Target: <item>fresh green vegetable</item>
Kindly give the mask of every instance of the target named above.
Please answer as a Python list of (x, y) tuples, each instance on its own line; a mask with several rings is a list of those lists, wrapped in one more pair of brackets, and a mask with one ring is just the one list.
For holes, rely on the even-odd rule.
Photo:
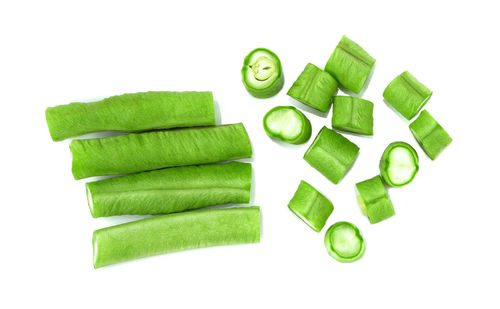
[(344, 35), (335, 49), (328, 61), (325, 67), (325, 71), (329, 73), (344, 87), (358, 94), (362, 89), (375, 63), (375, 59), (368, 54), (364, 49)]
[(75, 179), (79, 179), (94, 176), (123, 174), (169, 167), (210, 163), (251, 157), (252, 149), (248, 135), (242, 123), (236, 124), (212, 127), (192, 128), (125, 135), (112, 137), (91, 139), (75, 140), (71, 142), (70, 147), (73, 157), (72, 171)]
[(364, 240), (359, 230), (356, 226), (348, 222), (342, 221), (336, 223), (329, 228), (325, 234), (324, 244), (330, 256), (340, 262), (347, 263), (353, 262), (358, 260), (364, 255), (365, 249)]
[(409, 120), (416, 116), (430, 98), (433, 92), (421, 83), (407, 71), (405, 71), (394, 79), (386, 88), (384, 91), (383, 96), (388, 103), (405, 118)]
[(337, 81), (327, 73), (310, 63), (308, 63), (303, 71), (286, 94), (291, 97), (322, 112), (327, 112), (331, 104), (331, 100), (337, 89), (338, 85)]
[(378, 175), (370, 179), (357, 183), (356, 186), (358, 192), (357, 199), (363, 214), (368, 217), (371, 224), (377, 223), (391, 217), (395, 214), (393, 206), (390, 200), (386, 189), (382, 181), (381, 177)]
[(334, 208), (332, 203), (329, 200), (313, 187), (305, 181), (301, 181), (297, 190), (288, 205), (289, 209), (298, 217), (316, 232), (320, 232)]
[(104, 131), (136, 132), (170, 128), (215, 125), (215, 117), (213, 97), (211, 92), (175, 92), (160, 91), (136, 93), (114, 96), (98, 101), (90, 103), (74, 103), (46, 108), (46, 118), (50, 133), (54, 141), (59, 141), (71, 137), (93, 132)]
[(277, 106), (270, 110), (265, 116), (263, 122), (264, 129), (268, 136), (293, 144), (302, 144), (308, 141), (311, 135), (311, 125), (309, 120), (304, 114), (294, 107), (290, 106)]
[(330, 129), (323, 127), (309, 148), (304, 155), (305, 162), (307, 162), (331, 181), (336, 184), (340, 181), (354, 161), (359, 151), (359, 147), (341, 135)]
[(421, 113), (417, 119), (411, 123), (409, 127), (413, 135), (424, 151), (429, 157), (433, 160), (440, 154), (442, 150), (448, 146), (452, 142), (452, 138), (448, 134), (434, 118), (425, 110), (421, 112)]
[(100, 217), (122, 215), (145, 215), (166, 214), (216, 205), (231, 203), (249, 203), (251, 186), (252, 170), (251, 163), (232, 162), (225, 164), (205, 165), (197, 166), (177, 167), (128, 175), (87, 183), (87, 197), (90, 210), (94, 218)]
[(245, 57), (242, 69), (241, 71), (243, 84), (251, 95), (258, 98), (267, 98), (276, 95), (282, 88), (284, 84), (284, 77), (280, 60), (276, 54), (269, 50), (264, 48), (257, 48), (252, 51)]
[(372, 102), (357, 97), (341, 96), (335, 96), (334, 98), (332, 118), (332, 128), (364, 135), (373, 135), (373, 108), (374, 106)]
[(94, 268), (96, 268), (140, 258), (184, 250), (216, 246), (249, 243), (255, 243), (260, 241), (260, 207), (237, 207), (224, 209), (201, 210), (160, 216), (109, 227), (94, 231), (92, 242), (93, 242)]
[(417, 153), (412, 146), (404, 142), (392, 142), (385, 150), (379, 164), (381, 175), (386, 184), (393, 187), (401, 187), (411, 182), (416, 175), (419, 169), (419, 162)]

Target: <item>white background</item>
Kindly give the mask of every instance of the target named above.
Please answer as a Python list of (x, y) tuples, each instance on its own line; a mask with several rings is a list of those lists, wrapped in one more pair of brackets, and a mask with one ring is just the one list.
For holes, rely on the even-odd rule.
[[(1, 1), (0, 10), (1, 195), (0, 308), (32, 307), (69, 308), (73, 307), (266, 308), (300, 307), (373, 308), (499, 308), (498, 294), (500, 277), (498, 240), (500, 215), (498, 130), (499, 124), (499, 19), (495, 1), (324, 1), (279, 2), (267, 0), (238, 2), (140, 1)], [(262, 206), (262, 239), (260, 244), (212, 248), (165, 255), (93, 270), (91, 238), (94, 229), (140, 218), (132, 217), (92, 219), (87, 206), (83, 181), (72, 180), (69, 141), (52, 143), (44, 118), (45, 107), (77, 101), (88, 101), (116, 94), (151, 90), (212, 90), (221, 110), (221, 123), (244, 122), (254, 146), (254, 180), (252, 204)], [(285, 93), (308, 61), (322, 68), (343, 34), (360, 43), (378, 62), (364, 98), (374, 102), (374, 138), (346, 136), (362, 148), (353, 168), (338, 185), (333, 185), (301, 159), (310, 142), (300, 146), (283, 145), (268, 138), (261, 125), (264, 114), (274, 106), (295, 104)], [(378, 174), (378, 158), (390, 141), (408, 141), (420, 155), (420, 172), (410, 185), (389, 192), (397, 213), (392, 219), (371, 226), (357, 207), (353, 184)], [(391, 111), (382, 100), (383, 89), (394, 77), (406, 69), (435, 92), (426, 107), (455, 140), (434, 162), (425, 156), (407, 128), (408, 122)], [(246, 93), (239, 76), (244, 55), (259, 46), (271, 49), (281, 58), (286, 81), (283, 91), (270, 100), (255, 99)], [(332, 200), (335, 210), (321, 233), (314, 233), (288, 210), (287, 203), (303, 178)], [(328, 256), (322, 242), (326, 227), (343, 219), (358, 225), (368, 245), (363, 259), (353, 264), (340, 264)], [(331, 113), (325, 118), (306, 112), (313, 125), (313, 138), (323, 125), (330, 125)]]

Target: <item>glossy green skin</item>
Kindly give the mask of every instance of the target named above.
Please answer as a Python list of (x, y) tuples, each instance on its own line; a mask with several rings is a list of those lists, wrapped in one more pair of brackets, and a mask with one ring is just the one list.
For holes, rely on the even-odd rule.
[(330, 57), (325, 67), (325, 71), (331, 74), (341, 85), (357, 94), (361, 91), (375, 63), (375, 59), (368, 54), (364, 49), (344, 35)]
[(224, 164), (178, 167), (134, 174), (87, 183), (87, 197), (93, 218), (120, 215), (149, 215), (173, 213), (210, 206), (232, 203), (249, 203), (252, 175), (252, 168), (250, 163), (233, 162)]
[[(360, 259), (364, 255), (365, 249), (364, 239), (361, 234), (358, 228), (353, 224), (345, 221), (341, 221), (336, 223), (329, 228), (328, 229), (325, 234), (324, 243), (326, 248), (329, 255), (338, 261), (344, 263), (349, 263), (354, 262)], [(355, 231), (356, 236), (357, 240), (361, 243), (360, 250), (355, 255), (351, 256), (343, 256), (337, 252), (333, 246), (332, 239), (336, 229), (341, 226), (347, 226)]]
[(338, 133), (325, 127), (323, 127), (309, 148), (304, 155), (304, 160), (321, 173), (332, 182), (336, 184), (342, 179), (356, 158), (359, 151), (359, 147)]
[(105, 131), (136, 132), (171, 128), (215, 125), (214, 101), (211, 92), (177, 92), (159, 91), (128, 94), (109, 97), (99, 101), (88, 103), (74, 103), (46, 108), (46, 119), (52, 139), (56, 141), (89, 133)]
[[(401, 187), (411, 183), (414, 178), (418, 172), (419, 168), (419, 161), (418, 154), (412, 146), (407, 143), (398, 141), (399, 142), (394, 142), (388, 145), (384, 152), (382, 156), (379, 164), (380, 174), (386, 184), (392, 187)], [(391, 165), (390, 159), (390, 155), (391, 151), (399, 147), (409, 150), (412, 155), (414, 166), (417, 168), (411, 178), (409, 178), (405, 183), (397, 184), (392, 181), (388, 172), (388, 169)]]
[(388, 103), (405, 118), (409, 120), (416, 116), (430, 98), (433, 92), (430, 90), (409, 73), (410, 72), (405, 71), (394, 79), (386, 88), (384, 91), (383, 96)]
[(291, 97), (322, 112), (327, 112), (330, 107), (332, 98), (338, 87), (337, 81), (327, 73), (310, 63), (308, 63), (303, 71), (286, 94)]
[(368, 218), (371, 224), (375, 224), (391, 217), (395, 214), (394, 208), (383, 183), (381, 177), (378, 175), (370, 179), (357, 183), (356, 186), (358, 193), (364, 204), (366, 212), (365, 214)]
[[(280, 59), (274, 52), (265, 48), (256, 48), (247, 55), (244, 59), (242, 70), (241, 69), (242, 81), (248, 92), (253, 96), (257, 98), (268, 98), (274, 96), (280, 92), (284, 85), (284, 76)], [(250, 65), (251, 65), (250, 60), (253, 54), (259, 51), (265, 51), (271, 59), (275, 62), (279, 71), (279, 74), (273, 82), (268, 86), (264, 88), (257, 88), (252, 85), (247, 81), (246, 74), (248, 70), (251, 70)]]
[[(284, 142), (297, 145), (302, 144), (306, 142), (310, 139), (312, 132), (311, 124), (308, 118), (304, 114), (294, 107), (290, 106), (277, 106), (270, 110), (264, 117), (263, 122), (264, 129), (267, 135), (273, 138), (276, 138)], [(288, 139), (278, 132), (273, 132), (267, 125), (267, 118), (274, 112), (279, 111), (285, 109), (294, 111), (298, 115), (302, 121), (301, 126), (301, 132), (296, 138), (292, 139)]]
[(372, 102), (360, 98), (347, 96), (335, 96), (333, 104), (332, 123), (332, 128), (340, 130), (365, 135), (373, 135), (373, 110), (374, 106)]
[(94, 231), (92, 240), (93, 244), (94, 268), (98, 268), (113, 264), (156, 255), (185, 250), (216, 246), (251, 243), (256, 243), (260, 241), (260, 207), (239, 207), (222, 209), (200, 210), (159, 216), (105, 228)]
[(418, 118), (413, 121), (409, 126), (410, 129), (413, 135), (426, 154), (433, 160), (452, 142), (452, 138), (448, 134), (436, 120), (425, 110), (421, 112)]
[(236, 124), (212, 127), (194, 128), (152, 132), (93, 139), (73, 140), (70, 145), (73, 158), (72, 170), (75, 179), (79, 179), (94, 176), (125, 174), (169, 167), (211, 163), (251, 157), (252, 149), (249, 138), (243, 124)]
[(334, 208), (332, 203), (316, 189), (306, 182), (301, 180), (298, 188), (288, 205), (289, 209), (316, 232), (320, 232)]

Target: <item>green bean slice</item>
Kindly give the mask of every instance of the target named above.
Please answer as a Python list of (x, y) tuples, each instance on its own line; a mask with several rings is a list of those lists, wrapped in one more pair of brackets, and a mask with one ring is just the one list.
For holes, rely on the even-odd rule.
[(400, 187), (410, 183), (416, 175), (419, 169), (419, 163), (418, 154), (412, 146), (404, 142), (394, 142), (388, 145), (383, 154), (380, 161), (379, 168), (383, 179), (386, 184), (392, 187)]
[(302, 144), (308, 141), (311, 136), (311, 125), (309, 120), (304, 114), (294, 107), (290, 106), (277, 106), (269, 111), (264, 117), (263, 124), (266, 134), (273, 138), (277, 138), (285, 142), (293, 144)]
[(242, 76), (242, 81), (248, 92), (253, 96), (259, 98), (268, 98), (277, 94), (282, 88), (284, 84), (284, 76), (283, 74), (280, 60), (276, 54), (269, 50), (264, 48), (257, 48), (250, 52), (245, 58), (241, 72)]
[(350, 263), (359, 260), (363, 255), (365, 251), (365, 247), (364, 240), (358, 228), (353, 223), (342, 221), (334, 224), (326, 231), (324, 241), (325, 246), (329, 255), (338, 261), (344, 263)]
[(372, 102), (360, 98), (347, 96), (335, 96), (334, 98), (332, 118), (332, 128), (363, 135), (373, 135), (373, 110), (374, 106)]
[(357, 199), (363, 214), (367, 216), (371, 224), (375, 224), (391, 217), (395, 214), (393, 206), (390, 200), (386, 189), (382, 181), (381, 177), (378, 175), (370, 179), (360, 182), (356, 184), (357, 193)]
[(425, 110), (421, 112), (418, 118), (413, 121), (409, 127), (413, 135), (426, 154), (434, 161), (440, 153), (452, 142), (452, 139), (439, 123)]

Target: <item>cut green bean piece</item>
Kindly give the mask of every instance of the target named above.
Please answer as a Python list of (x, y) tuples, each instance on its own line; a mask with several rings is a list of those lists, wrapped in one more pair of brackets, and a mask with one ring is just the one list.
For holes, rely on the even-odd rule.
[(426, 154), (433, 160), (452, 142), (452, 138), (448, 134), (436, 120), (425, 110), (421, 112), (418, 118), (411, 123), (409, 127), (413, 135)]
[(249, 203), (251, 186), (252, 170), (251, 163), (232, 162), (223, 164), (177, 167), (128, 175), (92, 182), (86, 183), (88, 204), (93, 218), (121, 215), (149, 215), (173, 213), (210, 206), (232, 203)]
[(316, 189), (306, 182), (301, 180), (298, 188), (288, 205), (289, 209), (299, 218), (316, 232), (320, 232), (334, 208), (332, 203)]
[(368, 54), (364, 49), (344, 35), (330, 57), (325, 67), (325, 71), (331, 74), (341, 85), (357, 94), (361, 91), (375, 63), (375, 59)]
[(356, 226), (348, 222), (342, 221), (336, 223), (329, 228), (325, 234), (324, 244), (330, 256), (342, 263), (350, 263), (359, 260), (363, 255), (365, 251), (365, 247), (364, 240), (359, 230)]
[(383, 96), (388, 103), (405, 118), (409, 120), (416, 116), (430, 98), (433, 92), (421, 83), (407, 71), (405, 71), (394, 79), (386, 88), (384, 91)]
[(99, 101), (88, 103), (74, 103), (46, 108), (46, 119), (52, 139), (56, 141), (89, 133), (104, 131), (137, 132), (171, 128), (215, 125), (215, 117), (213, 96), (211, 92), (184, 92), (153, 91), (127, 94), (109, 97)]
[(94, 268), (98, 268), (113, 264), (156, 255), (185, 250), (216, 246), (251, 243), (256, 243), (260, 241), (260, 207), (239, 207), (223, 209), (200, 210), (159, 216), (105, 228), (94, 231), (92, 240), (93, 246), (93, 260)]
[(356, 184), (358, 202), (364, 215), (367, 216), (371, 224), (374, 224), (389, 218), (396, 214), (385, 187), (380, 176), (378, 175), (370, 179), (360, 182)]
[(243, 83), (249, 93), (253, 96), (259, 98), (268, 98), (277, 94), (282, 88), (284, 84), (284, 77), (280, 60), (276, 54), (269, 50), (264, 48), (257, 48), (250, 52), (245, 58), (241, 73)]
[(277, 106), (269, 111), (265, 116), (263, 122), (264, 129), (268, 136), (279, 139), (285, 142), (293, 144), (303, 144), (309, 140), (312, 131), (310, 122), (304, 114), (294, 107), (290, 106)]
[(373, 103), (369, 101), (360, 98), (347, 96), (335, 96), (333, 104), (332, 123), (332, 128), (340, 130), (365, 135), (373, 135)]
[(323, 127), (309, 148), (304, 155), (304, 160), (335, 184), (337, 184), (344, 176), (354, 161), (359, 151), (359, 147), (338, 133), (325, 127)]
[(73, 157), (72, 171), (75, 179), (79, 179), (94, 176), (125, 174), (168, 167), (211, 163), (251, 157), (252, 149), (248, 135), (242, 123), (237, 124), (211, 127), (193, 128), (134, 134), (103, 138), (76, 140), (71, 141), (70, 147)]
[(385, 150), (379, 164), (381, 175), (386, 184), (392, 187), (400, 187), (410, 183), (416, 175), (419, 169), (419, 161), (417, 153), (412, 146), (404, 142), (392, 142)]
[(291, 97), (313, 108), (322, 112), (327, 112), (331, 104), (331, 100), (337, 89), (338, 85), (337, 81), (327, 73), (310, 63), (308, 63), (303, 71), (286, 94)]

